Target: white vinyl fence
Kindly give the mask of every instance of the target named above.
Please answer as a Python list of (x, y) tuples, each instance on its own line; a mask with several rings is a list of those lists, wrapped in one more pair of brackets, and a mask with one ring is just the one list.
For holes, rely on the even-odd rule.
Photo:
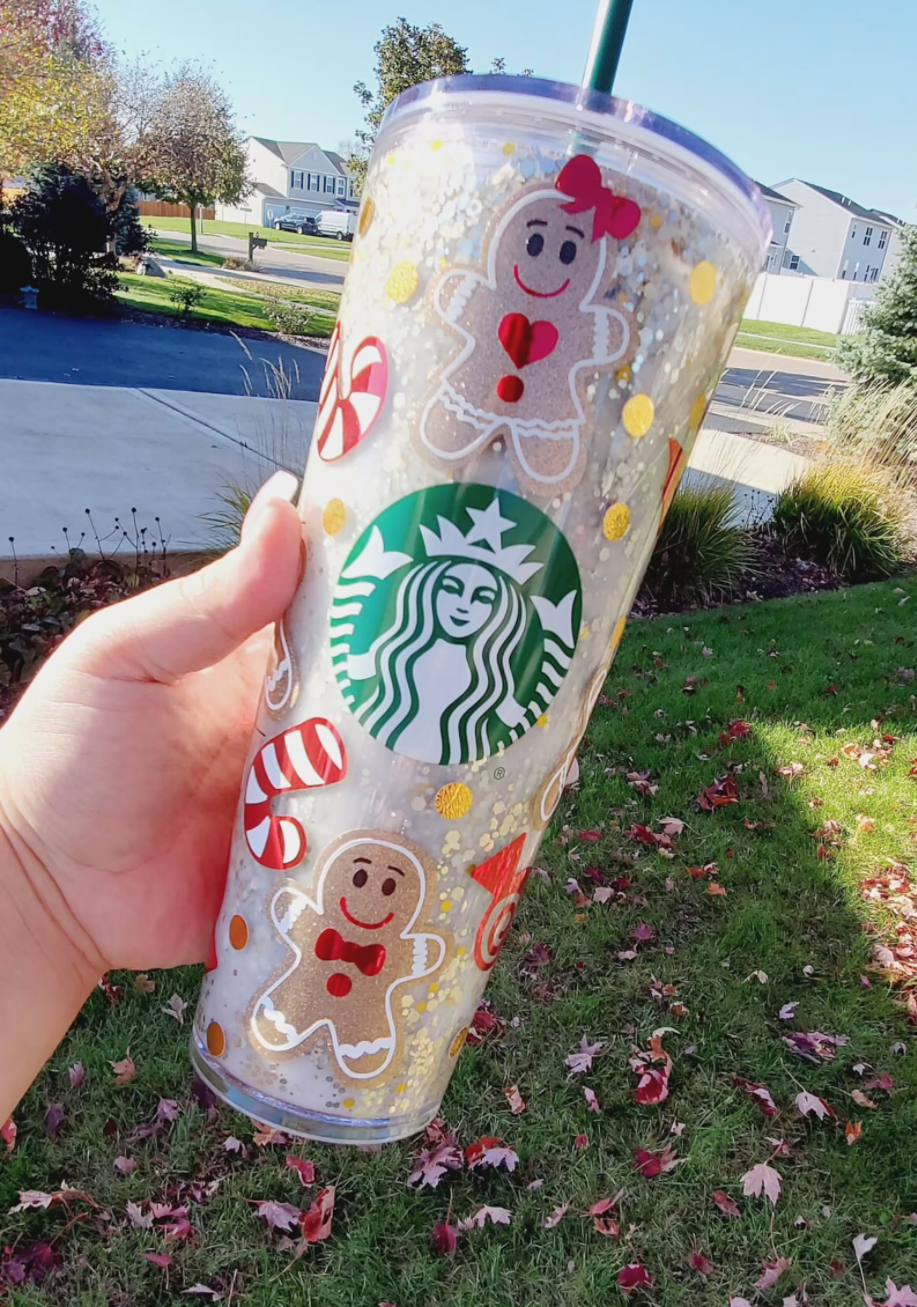
[(760, 273), (745, 312), (745, 318), (806, 327), (833, 333), (852, 334), (859, 330), (862, 308), (875, 298), (875, 285), (801, 275)]

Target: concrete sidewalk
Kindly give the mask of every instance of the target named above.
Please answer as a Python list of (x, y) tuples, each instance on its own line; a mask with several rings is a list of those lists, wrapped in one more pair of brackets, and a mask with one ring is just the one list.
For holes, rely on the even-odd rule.
[(284, 401), (167, 390), (148, 390), (0, 380), (0, 443), (4, 472), (0, 485), (0, 560), (11, 559), (10, 535), (19, 559), (41, 559), (67, 548), (62, 528), (66, 527), (74, 544), (89, 527), (85, 512), (89, 508), (100, 536), (112, 529), (116, 515), (127, 524), (135, 507), (140, 525), (153, 530), (157, 516), (173, 551), (197, 551), (211, 543), (211, 531), (201, 517), (221, 508), (218, 494), (228, 483), (255, 487), (279, 465), (298, 471), (303, 467), (317, 405), (304, 401)]

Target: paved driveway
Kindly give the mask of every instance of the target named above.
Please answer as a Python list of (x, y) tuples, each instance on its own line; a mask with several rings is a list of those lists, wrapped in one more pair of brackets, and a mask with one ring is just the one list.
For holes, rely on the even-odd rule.
[[(330, 259), (286, 249), (278, 249), (273, 242), (255, 252), (255, 263), (258, 273), (277, 275), (300, 282), (304, 287), (338, 292), (342, 290), (349, 264), (345, 261)], [(202, 250), (228, 256), (248, 259), (248, 240), (222, 235), (204, 235), (198, 237), (198, 246)], [(164, 239), (186, 243), (190, 247), (190, 235), (179, 231), (163, 231), (157, 233)], [(228, 271), (225, 276), (239, 276), (236, 272)], [(221, 271), (216, 268), (210, 268), (215, 274)]]
[(113, 320), (78, 319), (12, 309), (0, 309), (0, 378), (93, 385), (170, 389), (245, 396), (247, 372), (252, 395), (270, 396), (268, 365), (281, 363), (292, 382), (292, 399), (317, 400), (326, 355), (320, 351), (269, 340), (245, 340), (245, 348), (231, 335)]

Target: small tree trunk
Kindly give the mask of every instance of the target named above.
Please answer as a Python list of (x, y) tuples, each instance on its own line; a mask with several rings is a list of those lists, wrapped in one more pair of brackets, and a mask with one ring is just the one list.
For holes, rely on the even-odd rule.
[(191, 253), (196, 253), (198, 249), (197, 242), (196, 212), (196, 205), (193, 203), (189, 205), (190, 213), (191, 249)]

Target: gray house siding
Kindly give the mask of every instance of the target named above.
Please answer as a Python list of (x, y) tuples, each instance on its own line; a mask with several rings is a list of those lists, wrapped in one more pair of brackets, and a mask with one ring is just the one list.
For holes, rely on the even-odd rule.
[(848, 238), (850, 219), (836, 205), (802, 182), (792, 180), (775, 187), (800, 206), (795, 212), (784, 261), (784, 270), (789, 272), (793, 256), (798, 256), (799, 264), (793, 271), (834, 279), (839, 275), (842, 251)]

